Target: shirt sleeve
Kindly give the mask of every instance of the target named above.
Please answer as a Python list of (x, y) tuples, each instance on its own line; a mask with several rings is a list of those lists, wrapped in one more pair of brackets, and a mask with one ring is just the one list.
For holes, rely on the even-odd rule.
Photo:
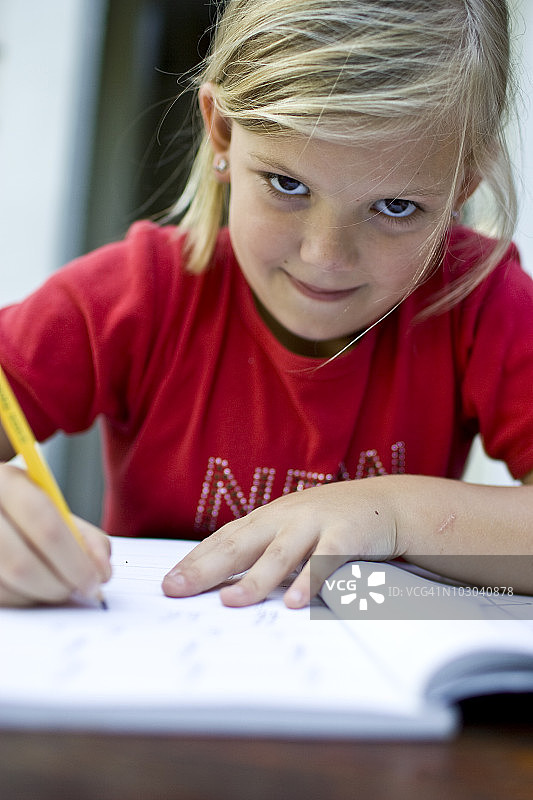
[(105, 246), (57, 271), (44, 285), (24, 301), (0, 310), (0, 359), (38, 440), (42, 441), (59, 429), (71, 434), (87, 429), (99, 414), (105, 415), (116, 425), (127, 426), (131, 419), (135, 398), (157, 336), (158, 296), (163, 294), (156, 267), (159, 261), (156, 228), (147, 223), (137, 223), (124, 241)]
[(460, 339), (464, 364), (462, 387), (462, 403), (467, 419), (476, 419), (485, 450), (491, 458), (504, 461), (515, 479), (520, 479), (533, 469), (533, 281), (521, 268), (516, 250), (512, 247), (508, 259), (497, 267), (480, 289), (476, 290), (463, 305)]

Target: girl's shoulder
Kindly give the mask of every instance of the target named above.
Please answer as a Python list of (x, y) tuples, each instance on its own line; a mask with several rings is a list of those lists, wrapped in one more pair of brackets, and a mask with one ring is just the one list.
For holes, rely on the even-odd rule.
[(468, 280), (478, 271), (482, 272), (497, 244), (496, 240), (468, 227), (457, 225), (451, 229), (443, 262), (443, 268), (434, 274), (430, 280), (429, 292), (441, 297), (454, 288), (463, 284), (467, 289), (462, 297), (454, 306), (457, 313), (467, 308), (471, 311), (475, 308), (481, 309), (489, 300), (502, 307), (515, 305), (520, 298), (529, 305), (533, 302), (533, 280), (530, 274), (524, 270), (517, 247), (512, 241), (502, 252), (500, 257), (472, 290)]
[[(406, 303), (406, 312), (410, 320), (415, 322), (415, 330), (422, 324), (450, 330), (456, 348), (464, 355), (470, 353), (475, 341), (480, 341), (485, 334), (490, 340), (494, 335), (507, 336), (508, 340), (523, 338), (533, 339), (533, 278), (523, 269), (517, 247), (511, 243), (504, 251), (498, 261), (473, 289), (468, 283), (471, 274), (481, 267), (496, 245), (495, 240), (465, 226), (454, 226), (450, 233), (441, 269), (435, 270), (426, 282), (420, 285)], [(453, 294), (459, 286), (459, 294)]]
[[(482, 265), (490, 256), (497, 244), (496, 240), (471, 228), (461, 225), (452, 226), (448, 240), (444, 261), (443, 278), (446, 283), (456, 280)], [(518, 250), (514, 243), (510, 243), (493, 269), (485, 278), (490, 280), (492, 276), (498, 276), (504, 271), (510, 271), (525, 274), (522, 269)]]
[[(122, 238), (101, 246), (71, 262), (67, 267), (75, 270), (79, 267), (90, 272), (107, 267), (110, 263), (115, 266), (118, 273), (130, 271), (155, 271), (163, 274), (170, 269), (173, 276), (181, 273), (190, 274), (187, 270), (187, 232), (175, 225), (164, 225), (148, 220), (143, 220), (133, 223)], [(234, 259), (227, 228), (220, 231), (212, 259), (206, 271), (207, 273), (219, 262), (226, 262)]]
[[(128, 252), (128, 257), (137, 267), (157, 270), (163, 274), (167, 273), (175, 278), (181, 275), (190, 277), (193, 273), (189, 272), (187, 268), (187, 232), (175, 225), (161, 225), (147, 220), (143, 220), (132, 224), (124, 240), (124, 245)], [(234, 257), (227, 229), (223, 228), (219, 233), (211, 261), (205, 271), (206, 275), (218, 271), (217, 267), (234, 262)]]
[(77, 295), (97, 304), (125, 306), (128, 297), (134, 306), (166, 308), (180, 298), (186, 303), (186, 298), (192, 294), (213, 291), (213, 282), (228, 280), (234, 272), (233, 266), (235, 262), (228, 234), (224, 229), (220, 232), (211, 262), (203, 274), (195, 275), (187, 270), (187, 234), (177, 226), (162, 225), (144, 219), (133, 224), (122, 239), (106, 244), (74, 260), (56, 273), (55, 280), (67, 288), (74, 290)]
[[(523, 347), (526, 342), (533, 341), (533, 278), (522, 266), (518, 249), (512, 242), (506, 249), (499, 260), (478, 285), (453, 305), (441, 316), (450, 320), (455, 333), (456, 343), (462, 347), (465, 353), (471, 353), (476, 342), (486, 350), (494, 349), (494, 338), (498, 339), (501, 346), (504, 340), (509, 347)], [(441, 290), (451, 287), (465, 277), (489, 256), (495, 245), (495, 240), (468, 228), (457, 226), (451, 233), (448, 251), (441, 274)]]

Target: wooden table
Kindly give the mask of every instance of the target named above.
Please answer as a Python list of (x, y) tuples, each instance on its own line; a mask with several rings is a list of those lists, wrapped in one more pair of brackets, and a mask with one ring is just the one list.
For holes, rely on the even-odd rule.
[(512, 698), (495, 698), (463, 704), (466, 725), (457, 738), (447, 742), (389, 742), (285, 741), (158, 736), (78, 734), (0, 731), (0, 796), (1, 800), (251, 800), (316, 800), (359, 798), (373, 800), (529, 800), (533, 799), (533, 699), (531, 695)]

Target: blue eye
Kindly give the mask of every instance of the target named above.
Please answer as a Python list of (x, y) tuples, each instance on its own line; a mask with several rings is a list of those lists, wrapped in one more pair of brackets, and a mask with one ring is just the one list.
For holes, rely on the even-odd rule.
[(414, 202), (403, 199), (381, 199), (374, 204), (374, 208), (380, 213), (382, 213), (391, 218), (404, 218), (409, 217), (417, 210), (417, 206)]
[(272, 173), (267, 176), (270, 185), (280, 194), (293, 196), (297, 195), (299, 196), (309, 194), (309, 190), (307, 186), (296, 179), (286, 176)]

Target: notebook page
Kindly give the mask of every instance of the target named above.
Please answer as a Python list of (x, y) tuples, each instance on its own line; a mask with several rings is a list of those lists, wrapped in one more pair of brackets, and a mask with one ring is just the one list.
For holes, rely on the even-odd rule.
[[(460, 659), (466, 669), (487, 667), (499, 663), (511, 668), (513, 663), (504, 654), (517, 653), (517, 667), (530, 671), (529, 688), (522, 684), (516, 685), (520, 690), (533, 689), (533, 621), (521, 618), (525, 614), (531, 615), (532, 598), (519, 596), (509, 597), (487, 597), (477, 596), (445, 598), (426, 595), (424, 601), (427, 607), (427, 619), (387, 619), (386, 604), (395, 602), (390, 597), (381, 603), (383, 619), (364, 619), (364, 612), (356, 619), (343, 619), (342, 623), (353, 638), (375, 663), (379, 663), (407, 694), (425, 692), (425, 687), (434, 684), (434, 678), (444, 667), (449, 674), (449, 664)], [(384, 585), (392, 584), (396, 587), (424, 587), (432, 585), (425, 577), (392, 564), (380, 563), (376, 568), (385, 572)], [(338, 617), (347, 616), (340, 603), (340, 596), (322, 590), (322, 596)], [(484, 691), (496, 691), (508, 688), (503, 675), (492, 677), (493, 686), (482, 681)], [(465, 618), (442, 619), (444, 609), (450, 609), (453, 602), (453, 616), (460, 617), (462, 612)], [(350, 574), (351, 564), (346, 564), (335, 573), (336, 578)], [(496, 605), (501, 612), (502, 619), (492, 619)], [(431, 618), (431, 604), (434, 605), (435, 618)], [(398, 610), (392, 607), (391, 616)]]
[(337, 620), (310, 620), (309, 609), (289, 610), (283, 604), (280, 591), (275, 592), (264, 602), (247, 608), (227, 609), (214, 591), (196, 597), (179, 599), (163, 597), (160, 586), (163, 575), (191, 547), (191, 543), (157, 540), (113, 539), (114, 578), (103, 588), (109, 611), (89, 608), (62, 608), (0, 611), (3, 651), (0, 661), (0, 722), (3, 708), (20, 706), (31, 720), (32, 705), (42, 710), (63, 708), (82, 719), (91, 710), (113, 707), (118, 726), (121, 712), (127, 717), (137, 708), (156, 717), (158, 710), (188, 709), (206, 713), (242, 710), (242, 729), (257, 711), (337, 713), (391, 717), (417, 717), (421, 703), (415, 692), (398, 691), (398, 682), (387, 667), (347, 632)]

